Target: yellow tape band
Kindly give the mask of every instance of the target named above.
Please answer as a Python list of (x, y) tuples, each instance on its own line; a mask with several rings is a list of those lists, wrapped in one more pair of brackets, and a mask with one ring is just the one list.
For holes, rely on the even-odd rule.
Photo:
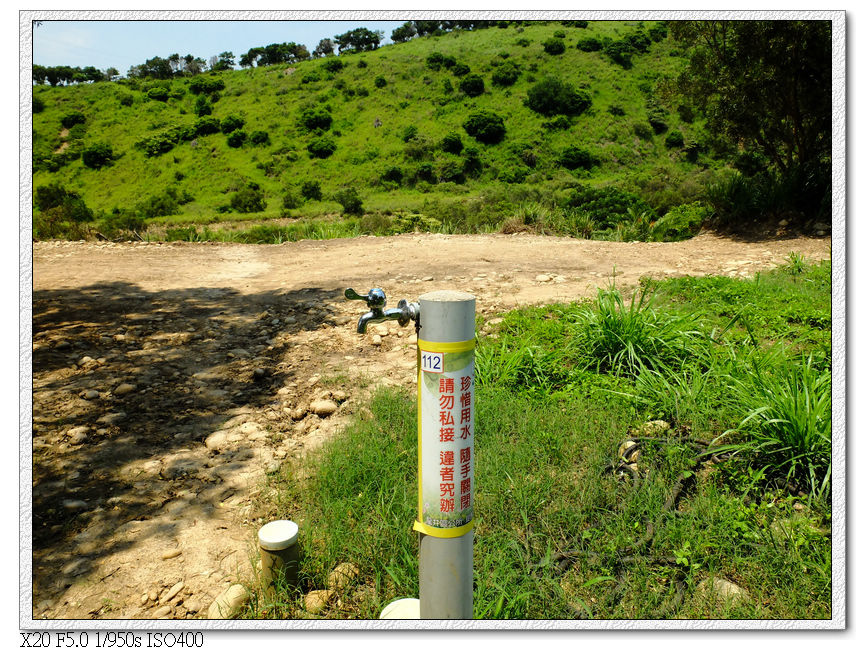
[(440, 538), (453, 538), (462, 536), (474, 528), (474, 520), (473, 520), (462, 526), (454, 528), (437, 528), (431, 527), (416, 520), (413, 526), (413, 530), (432, 536)]
[(457, 342), (432, 342), (419, 339), (417, 343), (420, 350), (428, 352), (454, 353), (472, 350), (475, 348), (475, 340), (473, 339), (467, 341)]

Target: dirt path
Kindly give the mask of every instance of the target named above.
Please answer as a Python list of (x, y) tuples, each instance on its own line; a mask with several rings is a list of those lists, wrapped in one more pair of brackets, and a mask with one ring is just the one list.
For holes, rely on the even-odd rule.
[[(749, 244), (707, 234), (683, 243), (613, 243), (519, 235), (448, 236), (414, 234), (388, 238), (298, 242), (275, 246), (192, 244), (46, 242), (34, 244), (33, 345), (33, 618), (191, 618), (203, 616), (213, 599), (231, 583), (251, 578), (257, 520), (256, 495), (267, 489), (266, 476), (287, 459), (319, 444), (341, 427), (376, 384), (412, 381), (414, 333), (392, 322), (373, 327), (365, 337), (354, 332), (364, 304), (343, 300), (344, 288), (384, 287), (391, 305), (434, 289), (455, 288), (475, 293), (479, 312), (489, 316), (523, 304), (574, 300), (591, 295), (614, 276), (618, 287), (634, 286), (641, 276), (721, 274), (741, 277), (784, 263), (791, 250), (813, 260), (830, 258), (829, 239), (798, 238)], [(308, 412), (310, 402), (323, 397), (338, 404), (337, 411), (324, 417)], [(363, 374), (371, 381), (359, 392), (350, 377)]]

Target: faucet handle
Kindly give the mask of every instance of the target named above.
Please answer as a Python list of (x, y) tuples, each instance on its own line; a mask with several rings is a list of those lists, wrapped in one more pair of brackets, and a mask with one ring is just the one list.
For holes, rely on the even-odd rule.
[(351, 288), (346, 289), (344, 294), (347, 299), (354, 300), (364, 300), (369, 308), (370, 309), (383, 309), (386, 305), (386, 296), (384, 291), (379, 288), (375, 288), (371, 289), (366, 296), (361, 295)]

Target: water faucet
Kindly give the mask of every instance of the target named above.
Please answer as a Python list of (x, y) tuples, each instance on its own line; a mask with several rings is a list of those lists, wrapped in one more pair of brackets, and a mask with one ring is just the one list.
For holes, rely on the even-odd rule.
[(358, 321), (357, 332), (361, 334), (365, 333), (369, 322), (380, 322), (388, 320), (397, 320), (401, 326), (405, 326), (413, 319), (419, 327), (420, 309), (418, 303), (409, 303), (404, 299), (399, 301), (397, 309), (385, 309), (387, 302), (385, 292), (379, 288), (372, 288), (365, 297), (348, 287), (345, 292), (345, 298), (352, 300), (365, 300), (370, 311), (362, 315)]

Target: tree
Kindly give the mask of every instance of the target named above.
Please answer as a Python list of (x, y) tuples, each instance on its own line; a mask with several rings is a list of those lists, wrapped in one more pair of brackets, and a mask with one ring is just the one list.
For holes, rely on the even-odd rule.
[(347, 52), (355, 52), (368, 51), (377, 49), (383, 36), (383, 32), (379, 31), (372, 31), (366, 28), (361, 27), (334, 37), (340, 53)]
[(216, 59), (211, 61), (211, 70), (216, 71), (232, 70), (235, 64), (234, 55), (231, 51), (224, 51), (214, 58)]
[(831, 25), (829, 21), (779, 21), (671, 21), (668, 25), (672, 37), (690, 48), (690, 62), (676, 81), (675, 89), (706, 115), (708, 129), (716, 135), (761, 151), (782, 174), (798, 165), (827, 165), (831, 150), (831, 110), (832, 106)]
[(391, 39), (394, 43), (405, 42), (417, 35), (417, 30), (412, 21), (408, 21), (399, 27), (393, 30), (391, 35)]
[(316, 47), (313, 52), (313, 56), (317, 58), (333, 54), (335, 47), (334, 43), (330, 38), (325, 38), (320, 41)]

